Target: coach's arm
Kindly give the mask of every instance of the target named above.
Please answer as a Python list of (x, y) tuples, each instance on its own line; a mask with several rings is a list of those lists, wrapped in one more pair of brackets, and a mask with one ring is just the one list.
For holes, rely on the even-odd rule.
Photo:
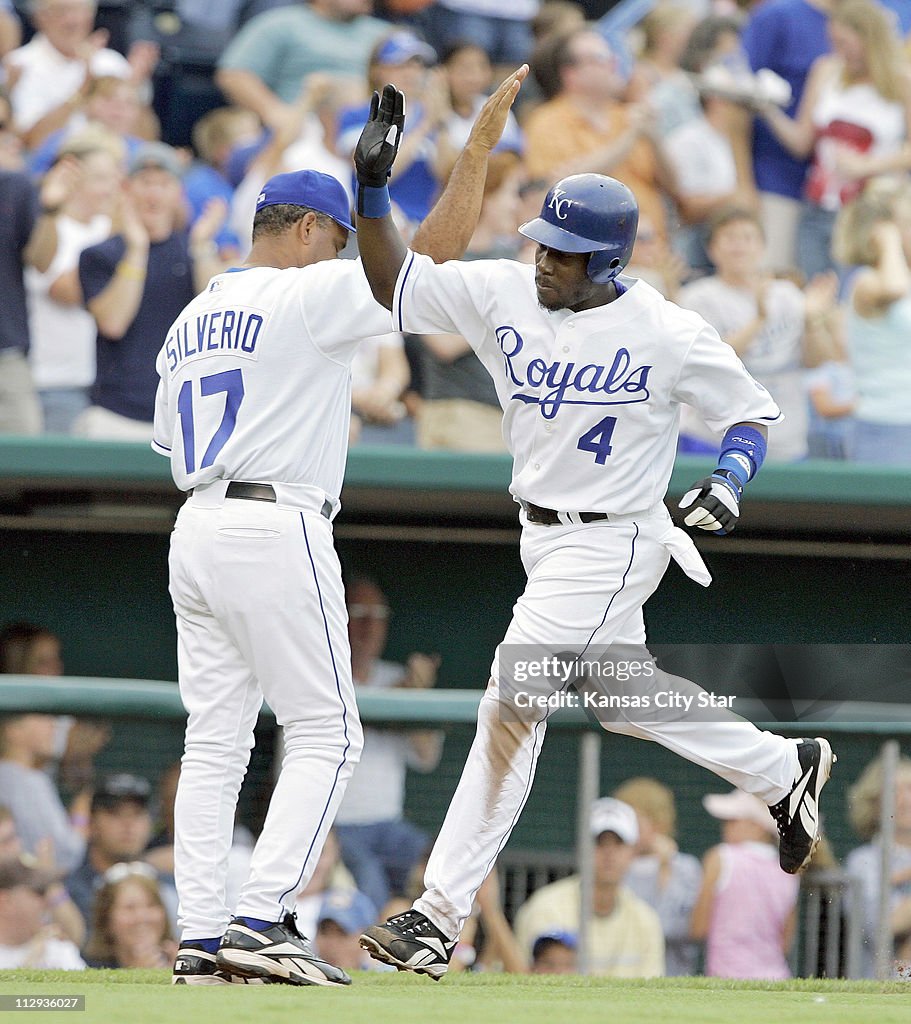
[[(376, 300), (391, 310), (395, 285), (407, 251), (390, 215), (390, 202), (386, 182), (396, 154), (404, 123), (404, 95), (388, 84), (380, 98), (375, 92), (367, 122), (357, 145), (354, 156), (358, 179), (356, 208), (359, 249), (365, 272)], [(442, 195), (418, 229), (412, 241), (414, 251), (428, 255), (437, 263), (462, 257), (476, 227), (484, 194), (489, 154), (501, 137), (509, 111), (528, 72), (528, 65), (523, 65), (504, 80), (479, 112), (468, 140), (455, 165)]]

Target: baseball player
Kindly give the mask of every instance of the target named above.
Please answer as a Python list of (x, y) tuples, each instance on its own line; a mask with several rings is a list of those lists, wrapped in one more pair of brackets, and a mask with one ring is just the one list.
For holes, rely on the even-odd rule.
[[(468, 339), (495, 382), (504, 415), (504, 434), (514, 458), (511, 490), (520, 507), (521, 556), (529, 579), (493, 663), (490, 682), (481, 703), (476, 738), (427, 867), (426, 890), (412, 909), (366, 931), (360, 941), (378, 960), (439, 979), (444, 973), (476, 892), (507, 840), (529, 793), (549, 711), (522, 720), (506, 713), (500, 667), (509, 645), (567, 645), (571, 650), (645, 643), (642, 605), (655, 590), (672, 555), (690, 577), (707, 586), (711, 579), (689, 535), (673, 526), (663, 502), (674, 461), (680, 403), (692, 404), (723, 437), (714, 473), (694, 485), (681, 502), (687, 525), (723, 535), (734, 530), (744, 489), (760, 468), (766, 451), (766, 427), (781, 417), (777, 405), (702, 317), (671, 304), (645, 282), (620, 276), (632, 253), (638, 218), (636, 199), (627, 187), (610, 177), (585, 173), (561, 180), (548, 191), (540, 215), (519, 230), (538, 244), (534, 267), (507, 260), (434, 263), (404, 247), (391, 223), (385, 180), (395, 154), (388, 141), (403, 130), (402, 98), (388, 85), (363, 132), (355, 154), (358, 180), (357, 217), (361, 258), (376, 298), (392, 310), (396, 329), (422, 333), (460, 333)], [(818, 838), (818, 800), (835, 758), (825, 739), (792, 740), (759, 729), (726, 711), (708, 726), (685, 715), (645, 723), (621, 717), (604, 728), (656, 741), (764, 800), (778, 824), (781, 866), (793, 874), (807, 865)]]
[[(337, 180), (313, 170), (276, 175), (265, 184), (256, 204), (252, 250), (243, 266), (214, 277), (173, 323), (159, 354), (153, 448), (170, 459), (175, 483), (189, 495), (177, 517), (170, 550), (170, 589), (177, 621), (180, 694), (189, 715), (175, 810), (175, 865), (181, 941), (174, 968), (174, 982), (198, 985), (250, 981), (346, 986), (349, 975), (321, 959), (297, 929), (292, 911), (296, 893), (308, 883), (363, 743), (352, 681), (344, 595), (332, 534), (346, 457), (351, 397), (351, 362), (360, 339), (392, 331), (390, 313), (375, 302), (358, 262), (336, 260), (352, 230), (346, 192)], [(254, 727), (264, 697), (283, 729), (285, 756), (264, 826), (233, 919), (225, 902), (225, 876), (238, 794), (254, 739)], [(467, 188), (486, 166), (487, 154), (501, 134), (523, 68), (500, 86), (476, 118), (472, 141), (452, 173)], [(415, 244), (439, 259), (463, 252), (474, 224), (461, 206), (444, 203), (419, 229)]]

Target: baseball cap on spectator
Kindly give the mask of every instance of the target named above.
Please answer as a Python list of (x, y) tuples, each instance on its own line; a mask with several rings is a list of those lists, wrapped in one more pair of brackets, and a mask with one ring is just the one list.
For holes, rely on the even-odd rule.
[(402, 65), (413, 59), (418, 59), (428, 67), (437, 64), (437, 55), (434, 49), (411, 32), (402, 30), (395, 32), (385, 39), (378, 47), (374, 55), (374, 63), (395, 66)]
[(161, 142), (154, 141), (144, 143), (137, 148), (130, 158), (127, 171), (130, 176), (148, 169), (157, 169), (166, 171), (181, 180), (183, 176), (183, 166), (177, 152), (170, 146)]
[(721, 820), (745, 820), (761, 826), (772, 835), (777, 835), (777, 826), (766, 804), (757, 797), (738, 789), (722, 794), (710, 794), (703, 797), (703, 806), (710, 815)]
[(324, 897), (318, 916), (318, 925), (326, 921), (335, 922), (346, 934), (358, 934), (377, 920), (377, 911), (372, 902), (365, 894), (357, 890), (336, 889), (329, 889)]
[(148, 806), (151, 794), (151, 785), (145, 778), (123, 773), (105, 777), (91, 795), (91, 812), (101, 809), (110, 810), (119, 806), (124, 801), (132, 801), (139, 804), (144, 808)]
[(578, 939), (575, 933), (559, 929), (553, 929), (537, 936), (532, 943), (532, 958), (535, 959), (539, 956), (542, 949), (546, 943), (558, 943), (572, 950), (576, 950), (578, 945)]
[(590, 828), (592, 836), (596, 838), (606, 832), (612, 832), (624, 843), (632, 845), (638, 842), (639, 836), (638, 820), (635, 812), (631, 806), (610, 796), (597, 800), (592, 806), (590, 821)]
[(22, 854), (16, 857), (0, 861), (0, 890), (8, 890), (24, 886), (29, 888), (42, 895), (57, 879), (53, 874), (39, 867), (30, 854)]
[(352, 232), (357, 231), (350, 222), (350, 206), (348, 196), (340, 182), (330, 175), (311, 169), (282, 173), (274, 176), (265, 183), (257, 199), (256, 212), (273, 205), (293, 205), (305, 207), (325, 214), (345, 229)]

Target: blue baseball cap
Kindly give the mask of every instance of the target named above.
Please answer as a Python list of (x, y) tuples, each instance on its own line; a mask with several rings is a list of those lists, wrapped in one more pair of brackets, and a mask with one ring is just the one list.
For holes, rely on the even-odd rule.
[(256, 212), (270, 206), (286, 204), (307, 207), (328, 216), (345, 229), (357, 233), (350, 221), (350, 206), (347, 193), (339, 181), (330, 175), (311, 169), (276, 174), (266, 182), (257, 198)]
[(409, 31), (397, 31), (385, 39), (376, 50), (374, 57), (374, 63), (395, 66), (404, 64), (413, 59), (420, 59), (427, 67), (437, 64), (437, 55), (435, 50), (428, 44)]
[(553, 942), (558, 943), (572, 950), (576, 950), (578, 945), (578, 939), (576, 934), (566, 930), (556, 928), (538, 935), (534, 940), (532, 944), (532, 954), (533, 958), (538, 956), (544, 944), (548, 942)]
[(318, 923), (331, 920), (349, 934), (358, 934), (377, 920), (378, 913), (372, 901), (363, 893), (358, 890), (350, 890), (336, 888), (326, 891), (318, 916)]

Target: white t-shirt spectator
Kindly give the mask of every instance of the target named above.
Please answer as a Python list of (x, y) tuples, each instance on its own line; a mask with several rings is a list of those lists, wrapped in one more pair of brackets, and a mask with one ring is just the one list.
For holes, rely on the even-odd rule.
[(35, 387), (39, 389), (90, 387), (95, 377), (97, 327), (89, 311), (79, 307), (59, 304), (50, 297), (49, 289), (61, 274), (77, 268), (81, 251), (109, 237), (111, 228), (110, 218), (101, 214), (85, 224), (66, 216), (60, 216), (57, 221), (57, 250), (51, 264), (43, 274), (30, 266), (25, 273), (28, 299), (31, 347), (28, 355)]
[[(74, 96), (80, 90), (85, 78), (85, 65), (83, 61), (67, 57), (55, 48), (43, 34), (37, 34), (29, 43), (11, 52), (6, 59), (9, 65), (19, 72), (10, 95), (17, 129), (21, 131), (28, 131), (47, 114)], [(133, 70), (125, 57), (111, 49), (101, 49), (91, 57), (91, 75), (96, 78), (109, 76), (129, 79)]]
[(39, 937), (29, 943), (15, 947), (0, 945), (0, 970), (26, 968), (68, 970), (83, 970), (86, 966), (73, 942), (53, 938)]
[[(416, 759), (406, 732), (365, 728), (364, 746), (360, 761), (350, 780), (336, 818), (336, 825), (368, 824), (385, 821), (399, 820), (403, 816), (406, 770)], [(375, 662), (368, 681), (359, 685), (375, 689), (392, 688), (402, 680), (406, 672), (402, 665), (379, 660)]]
[(664, 143), (666, 153), (675, 170), (678, 187), (682, 195), (724, 195), (734, 192), (737, 186), (736, 168), (733, 151), (729, 139), (713, 127), (705, 117), (697, 117), (682, 124), (668, 135)]

